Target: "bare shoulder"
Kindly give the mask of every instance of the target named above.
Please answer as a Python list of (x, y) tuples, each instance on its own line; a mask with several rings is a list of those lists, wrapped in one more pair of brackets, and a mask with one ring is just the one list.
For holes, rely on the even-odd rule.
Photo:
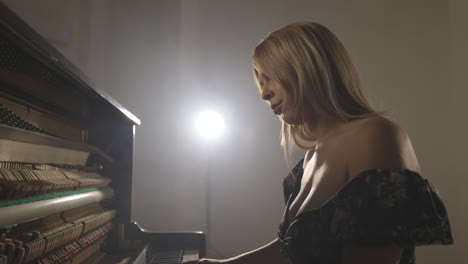
[(419, 172), (419, 165), (412, 144), (408, 135), (402, 128), (392, 121), (382, 116), (377, 116), (353, 121), (349, 125), (346, 143), (347, 149), (346, 151), (348, 176), (350, 180), (361, 172), (371, 169), (404, 168)]
[(392, 121), (384, 117), (380, 116), (375, 116), (367, 118), (353, 121), (350, 125), (350, 135), (357, 141), (355, 142), (360, 144), (371, 141), (374, 141), (382, 143), (396, 143), (395, 140), (400, 139), (407, 139), (408, 135), (402, 128)]

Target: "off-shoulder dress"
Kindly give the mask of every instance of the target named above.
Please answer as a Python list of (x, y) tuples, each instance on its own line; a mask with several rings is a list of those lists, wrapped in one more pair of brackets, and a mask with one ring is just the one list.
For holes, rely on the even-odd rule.
[(301, 160), (285, 179), (283, 184), (286, 207), (279, 229), (278, 235), (282, 250), (291, 260), (295, 264), (340, 264), (342, 248), (348, 246), (377, 247), (381, 246), (396, 245), (404, 249), (399, 264), (415, 264), (415, 247), (419, 245), (444, 244), (452, 244), (453, 240), (446, 209), (435, 187), (417, 173), (406, 169), (375, 169), (362, 172), (353, 179), (319, 208), (301, 213), (293, 219), (288, 219), (289, 207), (299, 193), (303, 171)]

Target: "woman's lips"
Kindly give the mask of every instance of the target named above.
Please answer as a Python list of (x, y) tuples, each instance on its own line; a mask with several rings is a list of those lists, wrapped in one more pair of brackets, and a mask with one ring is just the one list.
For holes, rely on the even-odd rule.
[(282, 107), (282, 103), (277, 104), (275, 107), (274, 105), (273, 111), (275, 115), (277, 115), (281, 113)]

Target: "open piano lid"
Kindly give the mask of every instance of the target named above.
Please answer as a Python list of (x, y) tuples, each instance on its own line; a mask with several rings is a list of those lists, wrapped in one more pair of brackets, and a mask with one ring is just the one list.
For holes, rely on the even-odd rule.
[(29, 54), (37, 59), (46, 66), (65, 79), (75, 84), (75, 87), (91, 98), (101, 101), (105, 104), (108, 104), (130, 121), (137, 125), (141, 124), (141, 120), (129, 111), (104, 91), (95, 87), (91, 80), (87, 77), (53, 46), (35, 31), (4, 4), (0, 2), (0, 32), (12, 42)]

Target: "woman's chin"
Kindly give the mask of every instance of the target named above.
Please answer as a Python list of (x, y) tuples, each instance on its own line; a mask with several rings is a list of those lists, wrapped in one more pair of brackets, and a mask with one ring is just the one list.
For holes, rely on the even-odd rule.
[(289, 115), (285, 114), (281, 114), (280, 117), (282, 121), (290, 125), (299, 125), (300, 123), (298, 119), (294, 117), (292, 117)]

